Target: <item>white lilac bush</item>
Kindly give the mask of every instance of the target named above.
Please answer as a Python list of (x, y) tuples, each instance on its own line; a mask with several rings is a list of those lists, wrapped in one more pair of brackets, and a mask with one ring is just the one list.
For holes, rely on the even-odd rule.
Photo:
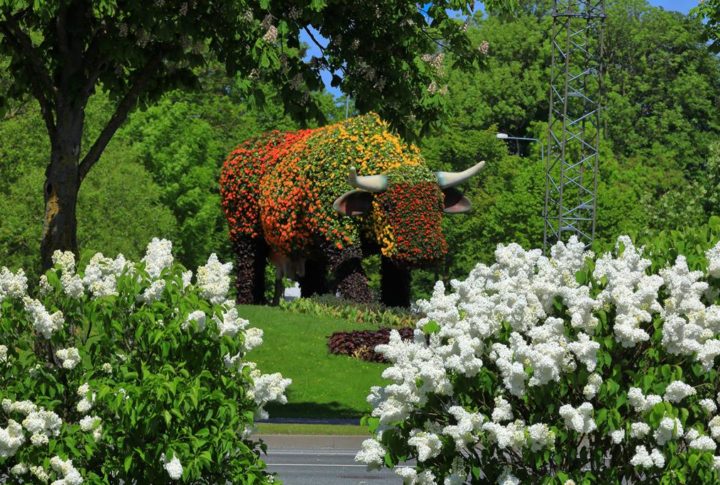
[[(418, 322), (413, 341), (402, 341), (394, 331), (388, 344), (377, 348), (392, 364), (382, 375), (392, 383), (371, 389), (373, 439), (366, 440), (356, 459), (373, 468), (401, 465), (395, 471), (409, 484), (497, 483), (502, 484), (571, 483), (630, 484), (634, 483), (707, 484), (720, 482), (720, 414), (718, 410), (720, 383), (715, 363), (720, 351), (720, 243), (707, 253), (707, 271), (690, 271), (683, 256), (654, 275), (649, 272), (650, 263), (627, 237), (620, 237), (614, 253), (596, 258), (574, 239), (554, 246), (548, 259), (538, 250), (527, 251), (515, 244), (499, 245), (492, 266), (479, 264), (465, 281), (453, 281), (451, 293), (438, 283), (430, 300), (417, 303), (427, 317)], [(402, 466), (404, 461), (416, 459), (415, 466)]]
[(262, 331), (250, 328), (228, 296), (231, 264), (221, 264), (213, 254), (194, 276), (173, 261), (170, 241), (153, 239), (141, 263), (128, 262), (121, 254), (113, 259), (96, 254), (83, 271), (77, 271), (72, 253), (55, 252), (54, 267), (41, 278), (36, 295), (28, 295), (28, 281), (23, 271), (0, 271), (0, 483), (50, 483), (54, 485), (100, 484), (223, 483), (260, 483), (272, 480), (259, 456), (262, 446), (248, 438), (256, 416), (264, 414), (263, 405), (271, 400), (285, 402), (284, 390), (291, 383), (279, 374), (265, 375), (244, 359), (245, 353), (262, 342)]

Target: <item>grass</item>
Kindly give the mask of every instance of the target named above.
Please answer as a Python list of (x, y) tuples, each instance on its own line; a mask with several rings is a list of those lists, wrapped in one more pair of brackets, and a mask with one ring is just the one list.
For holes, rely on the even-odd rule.
[(356, 435), (369, 436), (370, 432), (366, 426), (346, 425), (318, 424), (272, 423), (257, 423), (257, 434), (274, 435), (280, 434), (285, 435)]
[(254, 361), (264, 373), (278, 372), (294, 381), (287, 391), (288, 405), (267, 405), (271, 417), (306, 418), (354, 418), (369, 413), (371, 406), (365, 401), (371, 386), (384, 384), (380, 375), (387, 365), (367, 362), (345, 356), (330, 355), (327, 346), (327, 338), (336, 331), (376, 328), (370, 326), (333, 318), (287, 312), (274, 307), (243, 305), (239, 309), (240, 316), (249, 320), (252, 326), (260, 328), (264, 331), (263, 345), (248, 354), (248, 360)]

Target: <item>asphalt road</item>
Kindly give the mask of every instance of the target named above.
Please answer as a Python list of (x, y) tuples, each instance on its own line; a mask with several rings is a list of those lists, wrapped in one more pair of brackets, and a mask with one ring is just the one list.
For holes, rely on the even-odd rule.
[(365, 465), (354, 463), (355, 450), (320, 451), (311, 449), (303, 450), (269, 450), (266, 460), (269, 470), (277, 473), (282, 482), (287, 485), (397, 485), (403, 482), (391, 470), (373, 471), (368, 472)]
[(268, 444), (268, 454), (264, 458), (270, 471), (275, 472), (285, 485), (399, 485), (403, 481), (390, 470), (384, 469), (380, 471), (367, 471), (365, 465), (356, 463), (354, 459), (363, 438), (339, 436), (331, 437), (309, 436), (262, 436), (263, 440)]

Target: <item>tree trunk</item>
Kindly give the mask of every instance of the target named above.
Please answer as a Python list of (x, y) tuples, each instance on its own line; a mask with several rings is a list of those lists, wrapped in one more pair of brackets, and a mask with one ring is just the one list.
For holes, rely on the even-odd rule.
[(80, 146), (84, 121), (82, 112), (77, 110), (58, 117), (57, 130), (52, 140), (50, 163), (46, 170), (46, 178), (44, 189), (45, 212), (41, 245), (41, 262), (43, 272), (52, 266), (52, 256), (55, 250), (71, 251), (78, 256), (76, 206), (80, 186), (79, 165)]

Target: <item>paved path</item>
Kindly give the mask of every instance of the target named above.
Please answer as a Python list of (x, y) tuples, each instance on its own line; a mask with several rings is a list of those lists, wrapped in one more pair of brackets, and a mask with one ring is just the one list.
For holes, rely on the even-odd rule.
[(354, 436), (278, 435), (259, 435), (268, 445), (268, 455), (264, 457), (270, 471), (276, 472), (285, 485), (397, 485), (403, 482), (390, 470), (367, 472), (365, 465), (356, 463), (354, 457), (365, 437)]

